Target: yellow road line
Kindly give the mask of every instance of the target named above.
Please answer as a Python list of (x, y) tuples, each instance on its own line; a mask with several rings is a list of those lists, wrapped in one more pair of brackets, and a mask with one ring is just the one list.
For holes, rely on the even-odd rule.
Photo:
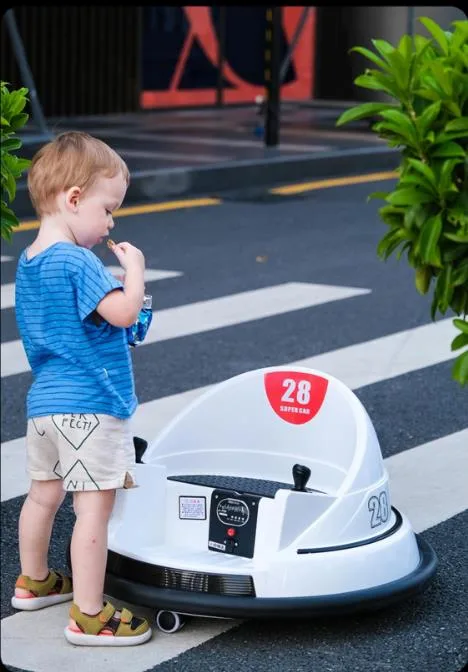
[[(221, 203), (221, 199), (209, 198), (198, 198), (200, 199), (183, 200), (157, 203), (121, 208), (114, 213), (114, 218), (157, 212), (161, 212), (180, 209), (216, 205)], [(25, 231), (39, 228), (39, 220), (24, 221), (17, 227), (13, 228), (13, 232)]]
[(397, 178), (397, 173), (392, 170), (387, 172), (382, 172), (360, 175), (339, 178), (335, 178), (278, 187), (273, 188), (268, 191), (272, 194), (285, 195), (297, 194), (308, 191), (340, 186), (344, 186), (348, 185), (393, 179)]
[[(375, 173), (338, 178), (327, 179), (310, 182), (277, 187), (270, 189), (269, 193), (273, 194), (284, 195), (296, 194), (308, 191), (348, 185), (393, 179), (397, 178), (397, 173), (393, 171)], [(189, 208), (222, 204), (222, 199), (210, 198), (198, 198), (200, 199), (181, 200), (126, 207), (115, 212), (114, 217), (120, 217)], [(20, 223), (19, 226), (14, 228), (13, 232), (25, 231), (39, 228), (39, 220), (32, 220)]]

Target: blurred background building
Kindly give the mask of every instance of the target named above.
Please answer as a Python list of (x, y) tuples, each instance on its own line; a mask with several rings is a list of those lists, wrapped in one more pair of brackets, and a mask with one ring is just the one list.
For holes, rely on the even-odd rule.
[[(252, 103), (257, 95), (264, 92), (265, 25), (265, 7), (245, 6), (222, 7), (216, 6), (119, 6), (115, 7), (87, 6), (74, 7), (20, 6), (13, 10), (45, 117), (126, 113), (152, 109)], [(293, 42), (295, 47), (281, 86), (281, 100), (298, 101), (352, 101), (375, 98), (375, 93), (354, 87), (353, 80), (367, 64), (361, 56), (347, 54), (354, 45), (370, 46), (371, 37), (385, 39), (393, 43), (410, 30), (426, 33), (417, 20), (418, 16), (429, 16), (447, 29), (452, 21), (467, 17), (456, 7), (315, 7), (296, 7), (283, 7), (281, 45), (282, 62)], [(1, 50), (1, 77), (15, 87), (23, 85), (8, 30), (2, 19)], [(298, 37), (297, 30), (299, 23), (303, 26)]]

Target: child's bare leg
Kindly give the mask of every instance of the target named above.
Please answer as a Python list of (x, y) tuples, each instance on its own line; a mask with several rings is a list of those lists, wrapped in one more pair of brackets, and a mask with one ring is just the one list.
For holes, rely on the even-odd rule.
[[(107, 553), (108, 523), (115, 502), (115, 490), (103, 490), (99, 491), (74, 492), (74, 506), (76, 519), (71, 542), (71, 557), (73, 580), (74, 602), (83, 614), (95, 615), (103, 609), (103, 595)], [(75, 626), (74, 621), (70, 620), (70, 626)]]
[[(45, 481), (32, 480), (29, 492), (22, 508), (19, 520), (19, 546), (21, 569), (21, 573), (35, 580), (44, 580), (48, 575), (48, 551), (53, 524), (55, 516), (65, 496), (61, 479)], [(16, 597), (24, 597), (28, 595), (28, 591), (16, 587), (15, 591)]]

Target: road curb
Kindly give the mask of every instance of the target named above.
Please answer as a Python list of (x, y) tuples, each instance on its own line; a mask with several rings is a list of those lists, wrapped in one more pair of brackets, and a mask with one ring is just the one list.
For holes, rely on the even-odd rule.
[[(274, 186), (308, 180), (393, 170), (398, 166), (400, 154), (397, 150), (384, 147), (367, 148), (315, 153), (301, 155), (274, 157), (214, 164), (210, 166), (178, 168), (150, 171), (133, 171), (131, 181), (125, 200), (125, 205), (133, 205), (166, 199), (196, 196), (213, 196), (225, 191), (256, 187)], [(35, 214), (30, 201), (25, 180), (18, 182), (14, 208), (15, 212), (19, 218), (34, 217)]]

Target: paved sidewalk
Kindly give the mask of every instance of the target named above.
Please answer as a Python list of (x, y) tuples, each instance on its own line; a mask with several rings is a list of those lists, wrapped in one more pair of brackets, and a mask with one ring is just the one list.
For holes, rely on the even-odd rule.
[[(85, 130), (105, 140), (124, 157), (132, 173), (132, 182), (126, 198), (127, 203), (195, 195), (216, 195), (218, 191), (292, 182), (307, 179), (391, 169), (396, 166), (396, 152), (388, 148), (370, 129), (367, 120), (337, 129), (335, 123), (344, 106), (297, 105), (283, 102), (280, 141), (279, 148), (265, 148), (263, 139), (254, 132), (258, 122), (255, 106), (213, 109), (144, 112), (132, 114), (53, 119), (48, 120), (49, 129), (55, 134), (70, 129)], [(31, 122), (21, 136), (24, 143), (21, 153), (29, 159), (45, 141)], [(33, 215), (23, 180), (19, 182), (16, 209), (20, 217)]]

